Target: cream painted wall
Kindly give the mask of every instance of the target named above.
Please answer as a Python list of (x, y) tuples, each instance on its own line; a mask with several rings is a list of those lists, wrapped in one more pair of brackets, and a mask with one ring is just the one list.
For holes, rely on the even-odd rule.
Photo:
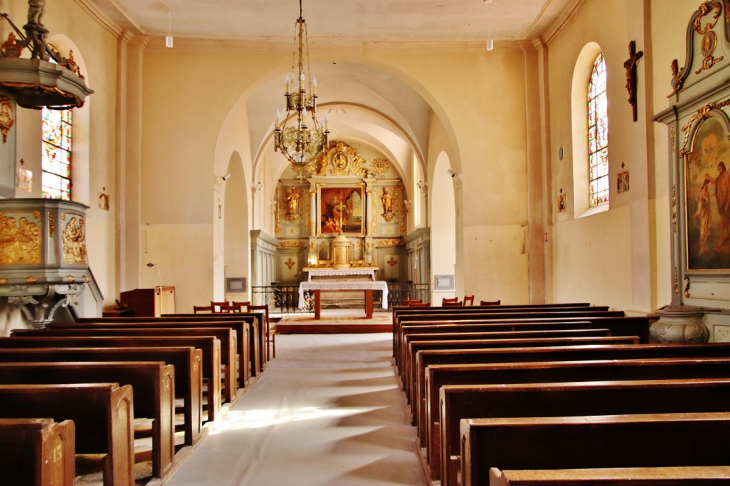
[(436, 290), (434, 275), (456, 275), (456, 229), (454, 183), (453, 178), (448, 175), (447, 171), (450, 167), (448, 156), (443, 152), (438, 156), (434, 172), (431, 178), (431, 245), (431, 265), (432, 305), (440, 305), (442, 298), (452, 298), (456, 295), (455, 288), (451, 290)]
[[(161, 249), (162, 264), (185, 261), (185, 265), (175, 267), (181, 279), (164, 283), (177, 286), (180, 299), (210, 294), (211, 253), (201, 253), (192, 258), (180, 259), (180, 238), (194, 241), (189, 247), (204, 250), (212, 244), (212, 175), (214, 171), (214, 156), (221, 129), (233, 106), (271, 77), (287, 70), (291, 53), (268, 52), (168, 50), (148, 48), (145, 57), (143, 172), (143, 222), (150, 223), (149, 246)], [(465, 226), (474, 226), (476, 234), (494, 234), (508, 226), (523, 235), (522, 226), (525, 222), (524, 71), (522, 57), (512, 52), (402, 52), (371, 49), (364, 56), (338, 52), (338, 59), (371, 64), (402, 78), (433, 103), (436, 112), (442, 114), (442, 123), (447, 133), (456, 133), (452, 166), (465, 182)], [(515, 286), (506, 291), (514, 301), (526, 302), (525, 272), (515, 272), (516, 268), (524, 267), (523, 236), (517, 239), (500, 237), (497, 245), (488, 239), (467, 241), (471, 251), (493, 262), (490, 271), (494, 278)], [(470, 292), (481, 296), (488, 291), (481, 280), (474, 280)], [(257, 221), (268, 221), (258, 211), (268, 211), (266, 198), (258, 208), (253, 208)], [(175, 238), (167, 234), (162, 228), (175, 229)], [(317, 51), (319, 59), (331, 53)], [(495, 112), (500, 116), (483, 116)]]

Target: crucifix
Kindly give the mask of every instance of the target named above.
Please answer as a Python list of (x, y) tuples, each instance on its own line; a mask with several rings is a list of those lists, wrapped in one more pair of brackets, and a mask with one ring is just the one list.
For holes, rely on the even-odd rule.
[(342, 221), (343, 203), (341, 199), (340, 198), (338, 207), (339, 211), (339, 220), (340, 234), (343, 234)]
[(628, 103), (633, 107), (633, 121), (636, 122), (638, 118), (637, 113), (637, 101), (636, 97), (637, 81), (637, 76), (636, 69), (638, 61), (643, 57), (643, 51), (636, 52), (635, 41), (630, 41), (628, 46), (629, 52), (629, 58), (623, 63), (626, 70), (626, 79), (627, 77), (626, 85), (629, 95)]

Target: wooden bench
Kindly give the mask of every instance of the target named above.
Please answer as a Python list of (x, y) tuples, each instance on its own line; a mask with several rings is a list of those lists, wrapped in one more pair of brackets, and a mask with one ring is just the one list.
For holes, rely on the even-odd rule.
[(143, 417), (152, 419), (152, 454), (153, 476), (161, 477), (171, 469), (175, 453), (174, 426), (174, 366), (166, 365), (162, 362), (86, 362), (34, 363), (0, 363), (0, 384), (51, 384), (94, 383), (116, 383), (132, 386), (134, 391), (134, 406), (135, 418)]
[[(429, 350), (417, 352), (415, 364), (417, 378), (415, 403), (421, 403), (421, 407), (417, 412), (421, 418), (426, 416), (426, 389), (425, 376), (427, 368), (434, 365), (463, 364), (479, 364), (548, 361), (598, 360), (605, 359), (646, 359), (662, 357), (671, 358), (691, 358), (730, 357), (730, 344), (714, 343), (700, 346), (694, 345), (663, 345), (659, 344), (638, 346), (630, 345), (601, 345), (538, 347), (525, 347), (494, 349)], [(434, 393), (438, 394), (437, 388)]]
[[(441, 386), (437, 392), (439, 396), (438, 409), (432, 410), (428, 419), (427, 458), (433, 479), (439, 478), (443, 470), (442, 484), (454, 484), (450, 470), (450, 458), (459, 454), (459, 423), (460, 419), (498, 417), (506, 415), (491, 415), (494, 409), (489, 401), (494, 399), (493, 388), (497, 386), (518, 390), (513, 396), (549, 397), (550, 403), (541, 402), (529, 404), (518, 403), (514, 409), (515, 416), (530, 416), (575, 415), (559, 408), (554, 414), (551, 407), (556, 403), (563, 403), (564, 396), (540, 395), (541, 391), (530, 388), (539, 383), (558, 383), (608, 381), (620, 382), (625, 380), (646, 381), (646, 387), (639, 385), (640, 390), (631, 392), (616, 403), (615, 413), (642, 413), (692, 411), (726, 411), (722, 408), (696, 408), (700, 406), (710, 406), (709, 402), (705, 404), (690, 404), (685, 409), (681, 407), (685, 389), (676, 390), (673, 386), (668, 389), (677, 396), (670, 405), (678, 408), (662, 408), (658, 402), (655, 408), (640, 409), (641, 404), (627, 410), (619, 408), (629, 399), (652, 396), (648, 391), (663, 373), (665, 379), (680, 380), (715, 377), (723, 379), (730, 385), (730, 360), (710, 360), (703, 364), (689, 360), (673, 362), (666, 359), (654, 365), (640, 360), (634, 361), (597, 362), (529, 363), (524, 366), (503, 366), (484, 372), (484, 379), (478, 384), (450, 384)], [(597, 404), (582, 403), (579, 414), (592, 415), (602, 414), (612, 402)], [(580, 396), (590, 397), (597, 396), (586, 393), (585, 383), (576, 383)], [(568, 387), (565, 396), (571, 396), (572, 389)], [(518, 388), (523, 384), (529, 384), (529, 388)], [(545, 407), (544, 412), (539, 411), (541, 406)]]
[(184, 421), (185, 445), (193, 445), (201, 438), (202, 414), (202, 351), (191, 347), (142, 347), (138, 348), (34, 348), (0, 349), (0, 363), (13, 362), (77, 362), (160, 361), (175, 367), (175, 375), (174, 397), (182, 400)]
[[(75, 324), (96, 324), (100, 323), (109, 324), (121, 323), (128, 324), (139, 323), (144, 324), (151, 323), (157, 325), (161, 323), (169, 324), (206, 323), (200, 325), (211, 325), (216, 328), (223, 322), (241, 322), (248, 323), (250, 327), (250, 372), (251, 376), (258, 376), (262, 370), (262, 356), (265, 340), (257, 315), (242, 313), (230, 314), (219, 314), (178, 314), (152, 318), (146, 317), (91, 318), (79, 318)], [(59, 326), (66, 325), (59, 322)], [(243, 342), (239, 334), (239, 341)]]
[(75, 426), (75, 454), (103, 454), (102, 465), (105, 486), (134, 486), (133, 407), (133, 396), (132, 387), (128, 385), (120, 387), (115, 383), (111, 384), (39, 385), (0, 385), (0, 418), (32, 418), (37, 417), (50, 418), (58, 422), (72, 420)]
[(192, 337), (188, 336), (172, 337), (133, 336), (127, 337), (99, 337), (95, 336), (77, 337), (55, 336), (57, 337), (16, 337), (0, 338), (0, 348), (10, 349), (15, 348), (81, 347), (125, 347), (129, 348), (144, 347), (171, 347), (188, 346), (202, 350), (202, 376), (207, 385), (207, 406), (208, 420), (215, 420), (219, 417), (221, 404), (221, 375), (220, 340), (210, 337)]
[(638, 344), (639, 338), (635, 336), (599, 336), (597, 337), (577, 337), (543, 338), (505, 339), (446, 340), (436, 341), (412, 341), (409, 345), (409, 350), (405, 358), (405, 376), (404, 381), (407, 400), (413, 406), (418, 403), (415, 393), (416, 374), (417, 370), (415, 364), (415, 354), (421, 351), (429, 349), (443, 349), (450, 350), (484, 348), (544, 347), (561, 346), (600, 345)]
[(698, 467), (668, 467), (580, 469), (543, 470), (510, 470), (502, 471), (497, 468), (490, 469), (489, 486), (563, 486), (567, 484), (571, 486), (714, 486), (730, 484), (730, 466), (700, 466)]
[(250, 323), (242, 321), (181, 322), (168, 323), (155, 321), (133, 322), (109, 322), (102, 320), (97, 323), (50, 323), (46, 329), (130, 329), (139, 328), (150, 329), (154, 328), (175, 329), (202, 328), (215, 327), (213, 328), (227, 327), (234, 330), (236, 338), (238, 365), (238, 388), (244, 388), (248, 386), (251, 372), (250, 343)]
[(137, 336), (168, 337), (188, 336), (193, 337), (204, 337), (208, 336), (216, 338), (220, 341), (220, 357), (221, 365), (225, 371), (222, 381), (222, 385), (225, 401), (230, 403), (235, 399), (236, 391), (237, 361), (237, 339), (236, 334), (232, 329), (215, 327), (174, 329), (138, 327), (129, 329), (123, 328), (94, 328), (79, 329), (58, 329), (24, 330), (16, 329), (11, 332), (11, 337), (81, 337), (85, 336), (104, 337), (133, 337)]
[(18, 486), (75, 486), (75, 431), (73, 421), (56, 422), (51, 419), (34, 419), (0, 419), (0, 469), (3, 483)]
[(464, 486), (488, 485), (490, 468), (509, 469), (567, 469), (633, 467), (720, 466), (728, 464), (727, 452), (730, 448), (730, 413), (679, 413), (675, 414), (652, 414), (564, 417), (534, 417), (461, 420), (462, 476)]

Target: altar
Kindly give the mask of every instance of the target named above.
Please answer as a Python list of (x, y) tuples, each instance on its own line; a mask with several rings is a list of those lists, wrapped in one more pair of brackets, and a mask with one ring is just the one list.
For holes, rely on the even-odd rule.
[(315, 300), (314, 304), (315, 310), (315, 320), (319, 320), (321, 315), (321, 291), (365, 291), (365, 308), (366, 318), (372, 318), (373, 308), (373, 290), (382, 290), (382, 309), (388, 309), (388, 288), (386, 282), (375, 280), (375, 272), (379, 267), (367, 267), (340, 269), (328, 268), (305, 267), (304, 271), (309, 273), (308, 281), (299, 283), (299, 307), (304, 308), (306, 304), (304, 293), (308, 291), (314, 291)]

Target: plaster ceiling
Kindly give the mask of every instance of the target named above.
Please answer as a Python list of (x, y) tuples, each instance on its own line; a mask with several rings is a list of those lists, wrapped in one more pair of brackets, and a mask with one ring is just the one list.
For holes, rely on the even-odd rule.
[[(576, 0), (312, 0), (303, 0), (303, 15), (308, 25), (310, 40), (327, 37), (378, 40), (467, 40), (486, 39), (491, 34), (495, 39), (510, 40), (525, 40), (541, 35), (559, 16), (563, 10), (575, 4)], [(290, 40), (293, 36), (295, 20), (299, 14), (299, 3), (295, 0), (90, 0), (111, 18), (122, 26), (150, 35), (166, 35), (169, 27), (173, 35), (188, 37), (202, 37), (246, 39)]]

